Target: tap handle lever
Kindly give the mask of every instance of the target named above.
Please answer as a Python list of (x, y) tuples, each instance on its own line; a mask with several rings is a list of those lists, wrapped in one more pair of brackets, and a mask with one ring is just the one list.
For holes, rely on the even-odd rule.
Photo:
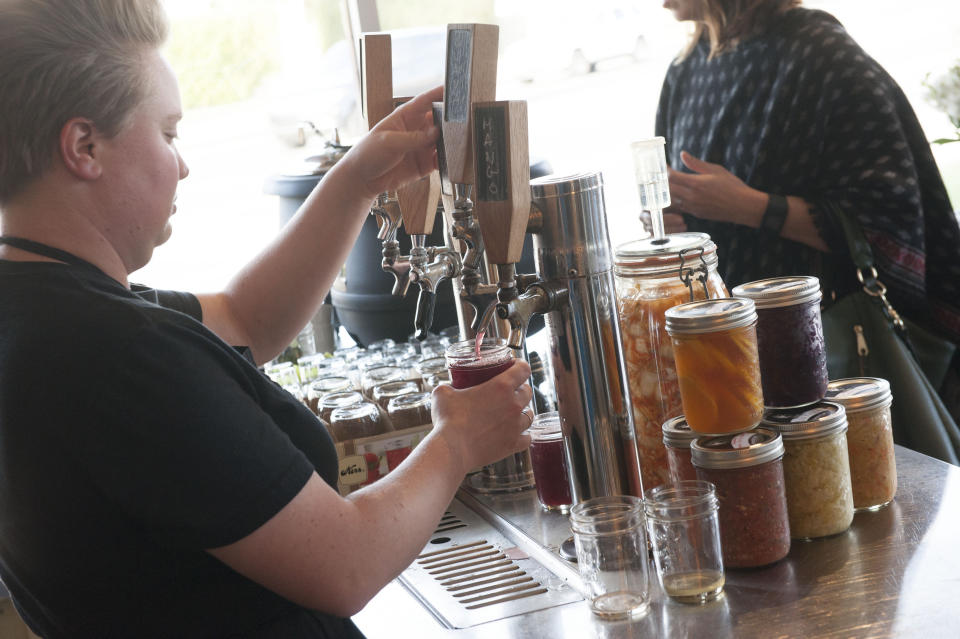
[(527, 120), (527, 105), (525, 101), (477, 102), (473, 108), (477, 182), (475, 192), (475, 216), (480, 227), (488, 260), (496, 265), (514, 264), (520, 261), (531, 207), (531, 193), (529, 183), (529, 166)]
[(440, 179), (438, 171), (434, 170), (426, 176), (415, 181), (402, 186), (397, 191), (397, 198), (402, 215), (402, 221), (405, 231), (410, 235), (429, 235), (433, 229), (440, 193)]
[(443, 132), (445, 151), (450, 180), (456, 184), (474, 184), (474, 160), (472, 146), (472, 106), (473, 102), (494, 100), (496, 96), (496, 85), (499, 27), (495, 25), (479, 24), (449, 24), (447, 28), (447, 46), (443, 118)]
[(436, 294), (432, 291), (425, 287), (420, 287), (415, 316), (415, 338), (420, 341), (427, 338), (429, 330), (433, 324)]
[(377, 123), (394, 110), (392, 68), (391, 35), (383, 33), (366, 33), (361, 35), (360, 40), (361, 108), (368, 130), (374, 128)]

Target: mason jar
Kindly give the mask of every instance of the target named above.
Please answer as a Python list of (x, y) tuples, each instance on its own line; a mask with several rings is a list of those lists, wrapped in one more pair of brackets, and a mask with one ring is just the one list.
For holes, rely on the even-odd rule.
[(383, 410), (387, 410), (388, 405), (391, 400), (402, 395), (420, 392), (420, 387), (418, 383), (414, 381), (401, 379), (384, 383), (373, 387), (371, 393), (373, 401), (377, 403)]
[(403, 380), (405, 376), (402, 369), (394, 365), (380, 365), (366, 370), (362, 372), (360, 380), (361, 386), (360, 390), (367, 399), (373, 399), (372, 390), (375, 387), (388, 382)]
[(697, 475), (691, 457), (691, 444), (699, 435), (692, 431), (687, 423), (685, 418), (681, 415), (665, 422), (662, 427), (662, 440), (666, 455), (668, 470), (669, 483), (675, 483), (686, 480), (697, 480)]
[(342, 408), (357, 405), (364, 401), (362, 394), (357, 391), (349, 390), (338, 392), (331, 392), (319, 398), (317, 409), (317, 413), (320, 418), (329, 425), (333, 411), (338, 408)]
[(725, 580), (723, 566), (718, 514), (719, 504), (713, 483), (697, 480), (689, 480), (664, 485), (645, 491), (644, 506), (659, 581), (663, 590), (671, 599), (687, 604), (702, 604), (717, 598), (723, 590)]
[(763, 425), (781, 432), (785, 445), (784, 468), (791, 535), (796, 539), (809, 539), (838, 534), (848, 529), (853, 519), (853, 502), (850, 469), (846, 438), (847, 420), (843, 406), (830, 402), (822, 402), (806, 408), (791, 410), (770, 410), (764, 415)]
[(431, 394), (427, 392), (417, 392), (413, 393), (402, 394), (389, 400), (387, 412), (395, 431), (431, 423)]
[(699, 479), (710, 482), (715, 486), (719, 504), (719, 519), (723, 564), (729, 568), (749, 568), (767, 565), (783, 559), (789, 552), (791, 540), (783, 462), (784, 454), (783, 439), (777, 431), (761, 427), (747, 432), (699, 438), (692, 443), (692, 461)]
[(753, 299), (757, 310), (757, 338), (763, 397), (767, 408), (792, 408), (805, 406), (821, 401), (826, 391), (828, 379), (820, 303), (822, 296), (819, 279), (808, 276), (791, 276), (765, 279), (736, 286), (733, 291), (733, 296)]
[(382, 434), (391, 430), (383, 417), (378, 406), (372, 402), (364, 401), (358, 404), (334, 409), (329, 422), (331, 435), (335, 441), (339, 442)]
[(691, 429), (700, 434), (723, 434), (749, 430), (758, 425), (763, 415), (763, 405), (756, 333), (757, 315), (753, 301), (745, 298), (723, 298), (684, 304), (668, 309), (665, 314), (665, 327), (671, 337), (684, 416)]
[(528, 429), (531, 437), (530, 454), (537, 495), (542, 507), (546, 510), (556, 510), (567, 513), (572, 502), (560, 417), (558, 412), (553, 411), (536, 415)]
[(319, 410), (318, 405), (321, 398), (331, 393), (349, 391), (354, 389), (353, 383), (349, 377), (337, 375), (331, 375), (314, 380), (309, 384), (306, 396), (308, 405), (313, 411), (319, 415)]
[(664, 328), (667, 309), (687, 302), (727, 296), (727, 290), (717, 270), (718, 259), (715, 245), (706, 233), (679, 233), (667, 235), (661, 242), (648, 239), (626, 243), (617, 247), (614, 269), (624, 358), (631, 400), (643, 486), (651, 488), (669, 481), (669, 463), (661, 439), (661, 424), (683, 412), (671, 339)]
[(826, 399), (844, 406), (849, 427), (846, 434), (854, 507), (854, 511), (871, 511), (884, 507), (893, 500), (897, 489), (897, 476), (890, 407), (893, 402), (889, 381), (878, 378), (861, 377), (833, 380), (827, 386)]
[(459, 389), (468, 388), (485, 382), (510, 368), (514, 361), (514, 351), (507, 345), (506, 341), (500, 338), (486, 338), (482, 340), (478, 353), (475, 339), (457, 342), (449, 345), (445, 352), (446, 363), (450, 373), (450, 377), (453, 388)]

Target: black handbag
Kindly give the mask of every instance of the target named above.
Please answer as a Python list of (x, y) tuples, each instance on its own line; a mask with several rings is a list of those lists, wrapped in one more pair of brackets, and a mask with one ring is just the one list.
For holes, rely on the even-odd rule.
[(829, 376), (831, 380), (862, 376), (883, 378), (890, 382), (893, 399), (891, 408), (894, 439), (896, 443), (955, 465), (960, 465), (960, 430), (937, 393), (949, 368), (956, 346), (901, 317), (886, 298), (886, 287), (878, 280), (871, 248), (855, 220), (834, 206), (827, 211), (843, 229), (862, 290), (846, 295), (823, 312), (823, 324)]

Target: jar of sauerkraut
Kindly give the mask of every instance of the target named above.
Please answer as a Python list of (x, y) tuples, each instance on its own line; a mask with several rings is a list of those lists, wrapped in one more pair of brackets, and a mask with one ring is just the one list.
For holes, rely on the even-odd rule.
[(665, 315), (665, 328), (671, 337), (684, 416), (691, 429), (701, 434), (725, 434), (749, 430), (758, 425), (763, 415), (763, 403), (756, 334), (757, 316), (753, 300), (741, 298), (724, 298), (687, 303), (668, 309)]
[(795, 408), (816, 403), (824, 398), (828, 380), (825, 349), (820, 306), (822, 295), (818, 278), (809, 276), (789, 276), (764, 279), (740, 285), (733, 289), (733, 296), (753, 299), (757, 309), (757, 337), (763, 396), (766, 406), (772, 408)]
[(877, 378), (847, 378), (831, 381), (827, 386), (826, 399), (844, 406), (848, 422), (847, 441), (854, 507), (855, 511), (870, 511), (879, 509), (893, 501), (897, 488), (897, 477), (890, 408), (892, 401), (889, 381)]
[(838, 404), (824, 401), (809, 407), (793, 410), (770, 410), (764, 416), (763, 425), (780, 432), (784, 440), (784, 472), (791, 534), (794, 539), (809, 539), (838, 534), (848, 529), (853, 519), (853, 499), (846, 437), (847, 421), (844, 407)]
[(653, 488), (669, 481), (668, 458), (661, 439), (661, 425), (666, 421), (681, 414), (682, 410), (671, 340), (664, 328), (666, 309), (686, 302), (726, 296), (727, 291), (717, 269), (716, 245), (704, 233), (680, 233), (668, 235), (659, 243), (652, 239), (631, 242), (617, 247), (615, 272), (622, 341), (644, 487)]

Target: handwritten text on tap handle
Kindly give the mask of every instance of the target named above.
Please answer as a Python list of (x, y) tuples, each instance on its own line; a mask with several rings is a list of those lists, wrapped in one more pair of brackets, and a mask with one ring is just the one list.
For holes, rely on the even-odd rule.
[(491, 107), (475, 107), (474, 119), (476, 151), (477, 197), (478, 201), (498, 202), (507, 200), (508, 196), (507, 173), (506, 169), (507, 143), (505, 109), (499, 105)]

